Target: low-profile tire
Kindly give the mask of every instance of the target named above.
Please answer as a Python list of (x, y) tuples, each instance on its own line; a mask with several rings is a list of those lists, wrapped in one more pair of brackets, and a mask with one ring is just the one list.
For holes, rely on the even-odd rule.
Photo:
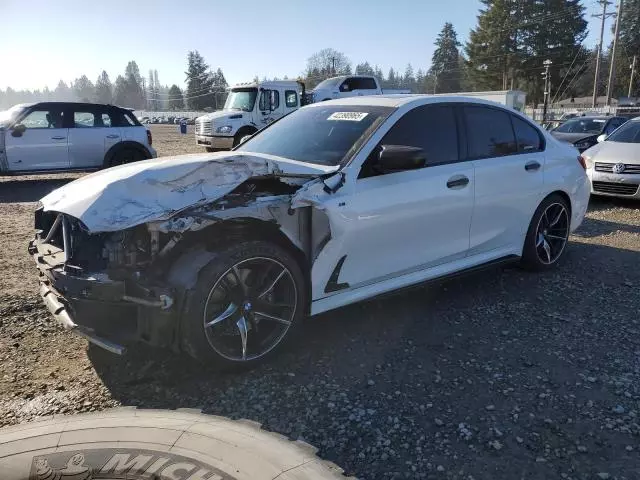
[(565, 198), (558, 194), (552, 194), (544, 199), (534, 213), (528, 229), (524, 244), (521, 262), (523, 268), (534, 271), (543, 271), (555, 267), (562, 257), (565, 251), (570, 231), (570, 224), (571, 218), (570, 207)]
[(134, 148), (125, 148), (118, 151), (109, 159), (107, 167), (111, 167), (126, 164), (138, 161), (145, 160), (146, 156), (140, 151)]
[(291, 253), (277, 244), (266, 241), (250, 241), (231, 245), (223, 249), (199, 272), (197, 284), (186, 300), (180, 330), (181, 347), (195, 359), (207, 365), (224, 370), (252, 368), (261, 363), (281, 349), (297, 334), (306, 311), (307, 295), (304, 276), (298, 263)]
[(237, 480), (245, 479), (268, 480), (275, 478), (289, 479), (348, 480), (337, 465), (316, 457), (316, 448), (300, 440), (292, 441), (281, 435), (261, 429), (260, 424), (247, 420), (230, 420), (223, 417), (202, 414), (197, 410), (186, 409), (170, 410), (145, 410), (126, 407), (85, 414), (56, 416), (41, 420), (0, 429), (0, 470), (2, 480), (89, 480), (93, 478), (162, 479), (186, 478)]

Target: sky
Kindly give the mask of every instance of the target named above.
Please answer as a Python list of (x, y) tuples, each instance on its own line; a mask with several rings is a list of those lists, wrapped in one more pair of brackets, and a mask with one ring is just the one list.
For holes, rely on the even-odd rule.
[[(109, 0), (105, 2), (76, 0), (0, 0), (0, 89), (42, 89), (45, 85), (53, 90), (61, 78), (68, 83), (84, 74), (94, 83), (102, 70), (106, 70), (113, 83), (131, 59), (136, 61), (143, 76), (147, 76), (149, 69), (157, 69), (160, 84), (184, 86), (187, 54), (189, 50), (198, 50), (213, 69), (221, 67), (229, 84), (248, 81), (256, 77), (296, 77), (303, 72), (308, 56), (328, 46), (345, 53), (353, 65), (366, 60), (381, 67), (385, 73), (392, 67), (403, 72), (407, 64), (411, 63), (415, 71), (419, 68), (428, 69), (434, 48), (433, 43), (445, 22), (452, 22), (462, 44), (475, 24), (480, 4), (479, 0), (314, 0), (230, 0)], [(600, 9), (594, 0), (583, 0), (590, 23), (586, 46), (596, 45), (600, 21), (590, 17)], [(609, 18), (605, 31), (605, 46), (610, 40), (610, 27), (613, 20)]]

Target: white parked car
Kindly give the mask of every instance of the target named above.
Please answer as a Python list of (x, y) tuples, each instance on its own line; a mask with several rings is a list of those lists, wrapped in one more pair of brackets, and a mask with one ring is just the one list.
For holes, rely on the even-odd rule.
[(19, 104), (0, 114), (0, 174), (35, 173), (77, 170), (93, 170), (156, 157), (156, 152), (153, 148), (151, 133), (142, 126), (130, 110), (109, 105), (65, 102), (42, 102), (31, 104)]
[(367, 75), (347, 75), (329, 78), (320, 83), (313, 89), (312, 94), (313, 102), (318, 102), (347, 97), (390, 94), (408, 94), (412, 92), (408, 89), (383, 89), (379, 81), (376, 77)]
[(279, 348), (300, 326), (304, 318), (397, 289), (498, 262), (515, 260), (533, 271), (555, 267), (565, 250), (569, 234), (581, 224), (589, 199), (589, 182), (576, 149), (551, 137), (523, 115), (494, 103), (471, 98), (415, 96), (399, 97), (371, 96), (324, 102), (304, 107), (263, 129), (233, 151), (168, 158), (117, 167), (76, 180), (44, 197), (34, 219), (37, 233), (29, 248), (42, 275), (41, 295), (58, 322), (112, 351), (122, 353), (124, 342), (133, 338), (182, 350), (207, 363), (228, 367), (257, 364)]
[(587, 173), (591, 182), (591, 192), (596, 195), (613, 196), (640, 199), (640, 116), (625, 123), (608, 136), (604, 133), (598, 137), (598, 143), (582, 153), (587, 166)]

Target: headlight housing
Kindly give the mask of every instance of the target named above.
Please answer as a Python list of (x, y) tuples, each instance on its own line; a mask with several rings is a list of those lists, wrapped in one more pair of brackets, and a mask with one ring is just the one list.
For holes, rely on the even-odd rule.
[(233, 129), (231, 125), (227, 125), (223, 126), (217, 127), (215, 131), (216, 133), (225, 134), (231, 133), (232, 129)]

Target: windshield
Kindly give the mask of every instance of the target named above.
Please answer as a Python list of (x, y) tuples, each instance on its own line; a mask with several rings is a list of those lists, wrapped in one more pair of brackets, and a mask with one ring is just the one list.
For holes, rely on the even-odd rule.
[(601, 133), (607, 119), (581, 118), (574, 118), (564, 123), (555, 129), (554, 131), (562, 133), (589, 133), (596, 134)]
[(240, 110), (249, 112), (253, 110), (257, 94), (257, 88), (249, 88), (247, 89), (234, 89), (230, 91), (224, 106), (224, 110)]
[(394, 110), (390, 107), (356, 106), (333, 105), (324, 107), (308, 107), (296, 111), (274, 123), (240, 146), (237, 150), (273, 155), (310, 163), (333, 166), (338, 165), (348, 158)]
[(335, 78), (330, 78), (323, 81), (318, 84), (315, 88), (316, 89), (320, 89), (333, 88), (344, 78), (340, 77), (333, 77)]
[(626, 123), (613, 132), (606, 140), (609, 141), (624, 143), (640, 143), (640, 121), (633, 121)]
[(20, 112), (24, 110), (25, 106), (23, 105), (15, 105), (15, 106), (5, 111), (0, 111), (0, 126), (7, 126), (18, 116)]

